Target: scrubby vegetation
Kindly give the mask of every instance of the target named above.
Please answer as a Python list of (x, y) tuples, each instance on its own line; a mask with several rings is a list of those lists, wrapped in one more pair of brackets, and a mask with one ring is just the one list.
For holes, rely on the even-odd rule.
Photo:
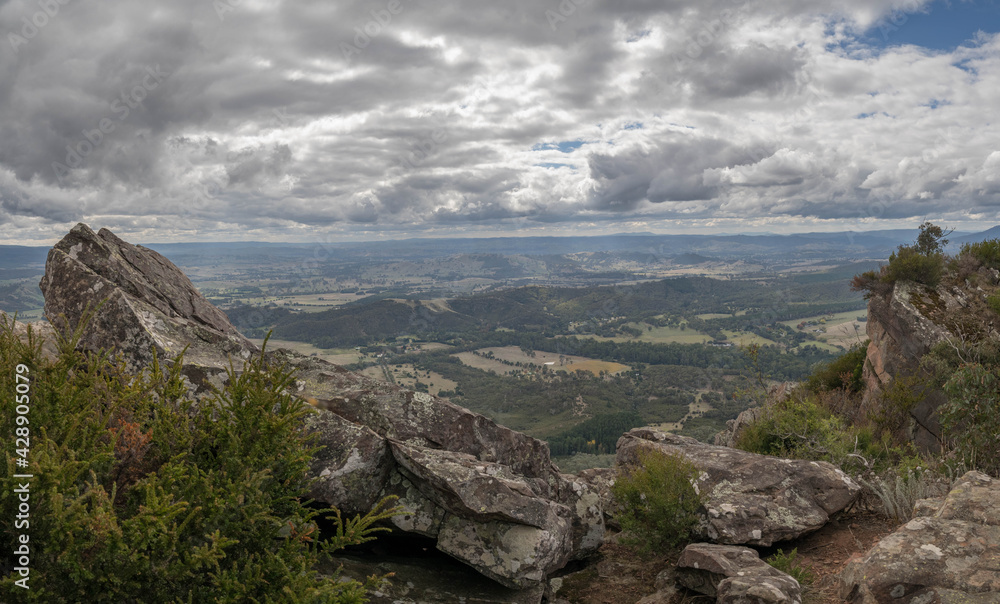
[(945, 269), (945, 256), (942, 249), (949, 241), (944, 238), (948, 233), (939, 226), (926, 222), (919, 226), (919, 232), (916, 242), (911, 245), (902, 245), (889, 257), (889, 263), (877, 270), (867, 271), (855, 276), (852, 285), (853, 290), (866, 292), (866, 297), (873, 295), (886, 295), (897, 281), (909, 281), (935, 287), (940, 283)]
[[(16, 585), (10, 555), (3, 558), (0, 600), (7, 602), (73, 603), (78, 602), (312, 602), (361, 603), (367, 590), (380, 581), (375, 577), (366, 585), (316, 573), (317, 563), (335, 549), (371, 539), (379, 529), (373, 524), (397, 512), (388, 499), (366, 516), (343, 520), (336, 510), (311, 508), (306, 499), (308, 463), (316, 447), (302, 432), (301, 421), (308, 408), (285, 392), (294, 380), (291, 371), (255, 357), (241, 373), (231, 372), (227, 388), (197, 402), (187, 398), (178, 360), (155, 364), (138, 376), (127, 373), (124, 364), (107, 354), (85, 354), (75, 350), (77, 335), (59, 339), (59, 358), (46, 360), (37, 340), (21, 343), (6, 322), (0, 326), (0, 393), (15, 393), (18, 384), (29, 384), (27, 423), (15, 421), (15, 413), (0, 414), (0, 433), (30, 438), (27, 467), (19, 468), (9, 451), (0, 474), (0, 522), (4, 551), (14, 552), (20, 534), (30, 535), (30, 590)], [(34, 475), (30, 482), (30, 526), (14, 526), (19, 504), (16, 473)], [(337, 531), (325, 536), (319, 529), (323, 517), (331, 519)]]
[(667, 454), (648, 448), (641, 448), (638, 453), (638, 465), (624, 470), (611, 489), (622, 510), (619, 518), (623, 530), (627, 535), (625, 542), (635, 545), (647, 552), (675, 548), (688, 541), (693, 530), (697, 526), (703, 505), (701, 496), (693, 485), (699, 474), (695, 466), (680, 456)]

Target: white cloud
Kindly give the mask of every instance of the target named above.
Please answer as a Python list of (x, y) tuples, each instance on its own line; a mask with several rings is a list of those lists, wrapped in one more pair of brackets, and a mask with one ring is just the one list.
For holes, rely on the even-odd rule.
[[(111, 228), (170, 237), (230, 238), (265, 232), (304, 235), (329, 229), (433, 230), (537, 225), (622, 223), (654, 217), (723, 223), (734, 218), (791, 225), (872, 216), (875, 203), (884, 219), (924, 217), (930, 209), (945, 215), (996, 221), (1000, 197), (996, 98), (1000, 90), (1000, 36), (981, 34), (975, 44), (944, 53), (911, 46), (870, 48), (856, 36), (868, 28), (905, 27), (905, 15), (926, 9), (927, 1), (849, 0), (831, 14), (828, 2), (674, 2), (593, 0), (553, 23), (545, 14), (559, 3), (403, 0), (402, 10), (384, 25), (370, 25), (385, 3), (356, 1), (322, 4), (245, 2), (218, 17), (210, 3), (190, 1), (163, 5), (152, 14), (132, 2), (69, 3), (16, 52), (0, 52), (0, 225), (28, 241), (55, 238), (76, 220), (102, 220)], [(121, 119), (113, 104), (157, 67), (169, 74)], [(55, 171), (104, 118), (115, 125), (67, 176)], [(16, 32), (38, 4), (17, 0), (0, 5), (0, 32)], [(367, 43), (345, 56), (343, 44), (356, 44), (368, 26)], [(179, 218), (196, 230), (181, 230)]]

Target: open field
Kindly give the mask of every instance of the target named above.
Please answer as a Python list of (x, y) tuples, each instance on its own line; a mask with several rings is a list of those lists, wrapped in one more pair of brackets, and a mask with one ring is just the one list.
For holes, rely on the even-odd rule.
[(678, 422), (667, 422), (652, 427), (665, 431), (680, 431), (683, 427), (684, 422), (689, 419), (695, 417), (701, 417), (706, 412), (712, 409), (711, 405), (701, 400), (702, 394), (708, 391), (700, 391), (697, 395), (695, 401), (690, 404), (688, 414)]
[[(435, 372), (418, 371), (412, 364), (403, 364), (401, 365), (390, 365), (388, 368), (397, 384), (403, 387), (413, 389), (418, 380), (428, 386), (428, 390), (432, 395), (437, 395), (443, 390), (454, 390), (458, 384)], [(361, 373), (378, 380), (386, 381), (382, 366), (376, 365), (364, 369)]]
[(814, 334), (824, 346), (818, 346), (835, 352), (845, 350), (867, 339), (865, 323), (857, 321), (858, 317), (866, 316), (867, 310), (860, 310), (843, 312), (831, 315), (820, 315), (792, 321), (783, 321), (785, 325), (795, 328), (802, 322), (813, 322), (818, 324), (805, 326), (805, 331), (823, 330), (823, 332)]
[(732, 342), (736, 346), (745, 346), (753, 344), (766, 345), (776, 345), (776, 342), (753, 333), (749, 332), (739, 332), (728, 330), (722, 330), (729, 342)]
[[(273, 338), (268, 341), (268, 349), (283, 348), (308, 356), (314, 355), (326, 361), (340, 365), (346, 365), (356, 363), (362, 358), (362, 354), (354, 349), (322, 349), (308, 343), (284, 340), (278, 340)], [(252, 339), (250, 340), (259, 346), (263, 344), (263, 339)]]
[(533, 356), (526, 355), (519, 347), (509, 346), (508, 347), (486, 348), (476, 351), (482, 355), (492, 353), (494, 358), (490, 359), (470, 352), (465, 352), (455, 355), (465, 364), (471, 367), (494, 372), (501, 375), (508, 374), (519, 368), (506, 364), (502, 360), (511, 363), (522, 363), (522, 369), (547, 367), (552, 371), (564, 371), (571, 372), (579, 370), (590, 372), (597, 376), (603, 371), (609, 373), (615, 373), (629, 369), (627, 365), (575, 356), (538, 351), (534, 351)]
[(678, 327), (662, 327), (652, 326), (652, 330), (649, 330), (650, 325), (646, 323), (631, 323), (627, 325), (644, 330), (642, 335), (634, 338), (621, 336), (613, 337), (606, 337), (593, 335), (579, 336), (602, 341), (624, 342), (635, 341), (659, 344), (675, 343), (686, 344), (698, 344), (710, 342), (712, 338), (708, 335), (689, 328), (683, 330)]

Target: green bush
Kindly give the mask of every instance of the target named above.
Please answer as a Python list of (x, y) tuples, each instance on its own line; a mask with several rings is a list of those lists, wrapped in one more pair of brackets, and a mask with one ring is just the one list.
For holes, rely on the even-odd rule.
[(1000, 293), (995, 293), (988, 296), (986, 300), (988, 307), (995, 313), (1000, 314)]
[(868, 427), (851, 425), (822, 406), (814, 397), (796, 395), (785, 399), (769, 403), (759, 418), (740, 432), (734, 446), (745, 451), (789, 458), (828, 462), (855, 473), (871, 470), (882, 471), (913, 452), (893, 445), (890, 436), (886, 434), (880, 438)]
[(674, 548), (687, 542), (698, 524), (704, 500), (693, 485), (700, 474), (695, 466), (679, 455), (670, 455), (648, 448), (638, 450), (638, 465), (627, 469), (619, 475), (611, 489), (622, 510), (618, 518), (628, 537), (625, 542), (638, 546), (646, 552)]
[[(0, 601), (57, 603), (270, 602), (361, 603), (376, 578), (365, 585), (316, 573), (317, 563), (334, 549), (371, 539), (375, 522), (396, 513), (386, 500), (367, 516), (342, 521), (337, 511), (308, 508), (306, 471), (315, 448), (301, 431), (301, 419), (310, 410), (288, 394), (295, 382), (290, 369), (268, 365), (260, 356), (250, 361), (241, 375), (231, 371), (226, 389), (198, 402), (187, 399), (178, 358), (168, 368), (157, 362), (139, 376), (127, 374), (124, 364), (108, 356), (75, 352), (76, 336), (59, 340), (60, 354), (53, 362), (42, 357), (38, 341), (23, 344), (5, 323), (0, 326), (0, 391), (6, 398), (21, 384), (30, 384), (28, 424), (18, 424), (12, 411), (0, 415), (0, 434), (14, 435), (17, 427), (30, 436), (29, 467), (14, 467), (19, 455), (9, 449), (0, 474), (0, 524), (3, 528)], [(21, 534), (30, 536), (30, 590), (17, 586), (9, 556)], [(16, 473), (34, 474), (30, 484), (30, 527), (14, 527), (18, 506)], [(332, 515), (337, 534), (327, 538), (319, 534), (319, 518)]]
[(960, 255), (969, 255), (975, 258), (983, 266), (995, 269), (1000, 269), (1000, 240), (996, 239), (981, 242), (964, 244), (961, 249)]
[(888, 283), (895, 283), (899, 281), (911, 281), (935, 288), (940, 283), (944, 270), (944, 255), (940, 253), (922, 254), (914, 246), (899, 246), (898, 250), (890, 256), (889, 262), (883, 280)]
[(1000, 382), (997, 367), (989, 367), (979, 364), (967, 364), (959, 368), (943, 387), (949, 400), (938, 409), (943, 434), (955, 450), (971, 468), (978, 469), (996, 476), (1000, 476)]
[(795, 579), (803, 586), (809, 586), (814, 582), (815, 576), (810, 568), (802, 565), (798, 558), (797, 547), (786, 554), (782, 549), (778, 549), (775, 554), (765, 559), (767, 563), (776, 569), (787, 574)]
[(843, 355), (828, 364), (820, 366), (806, 379), (806, 388), (813, 392), (823, 392), (844, 389), (850, 392), (859, 393), (864, 390), (864, 383), (862, 379), (863, 369), (867, 354), (868, 340), (856, 345)]

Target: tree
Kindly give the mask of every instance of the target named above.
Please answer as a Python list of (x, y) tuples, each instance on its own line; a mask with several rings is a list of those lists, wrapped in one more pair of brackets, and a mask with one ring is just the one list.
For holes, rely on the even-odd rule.
[(930, 256), (942, 252), (944, 246), (948, 244), (949, 240), (943, 238), (952, 233), (954, 229), (945, 230), (940, 227), (929, 222), (925, 222), (919, 226), (919, 233), (916, 242), (915, 247), (918, 252), (926, 256)]

